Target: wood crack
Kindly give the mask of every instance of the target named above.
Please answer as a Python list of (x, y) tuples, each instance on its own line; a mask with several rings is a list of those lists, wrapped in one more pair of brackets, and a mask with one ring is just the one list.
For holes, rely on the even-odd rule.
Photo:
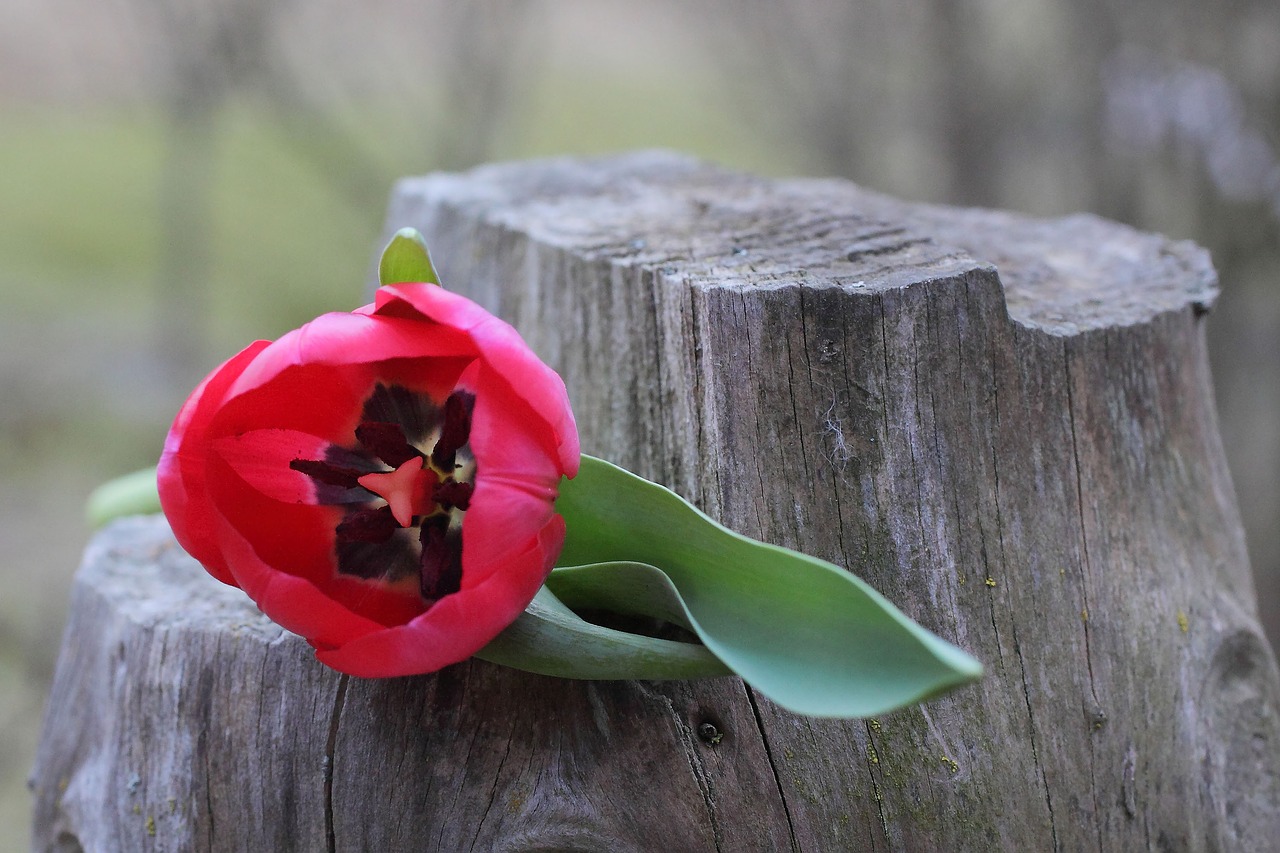
[(772, 749), (756, 696), (752, 688), (744, 684), (744, 691), (753, 714), (769, 765), (787, 824), (788, 835), (793, 853), (800, 853), (801, 847), (797, 838), (795, 827), (783, 785), (777, 762)]
[(506, 747), (496, 769), (494, 771), (494, 780), (485, 806), (476, 823), (476, 830), (470, 847), (471, 851), (476, 849), (484, 823), (491, 813), (498, 794), (501, 773), (510, 754), (514, 737), (516, 723), (514, 718), (506, 740)]
[[(831, 487), (829, 495), (836, 514), (837, 541), (844, 568), (849, 571), (850, 553), (845, 542), (845, 523), (840, 498), (846, 459), (838, 463), (836, 458), (845, 442), (841, 425), (841, 419), (836, 412), (838, 399), (833, 382), (831, 387), (832, 401), (819, 427), (823, 431), (834, 435), (836, 449), (829, 456), (822, 454), (830, 465), (831, 477)], [(802, 339), (804, 344), (805, 369), (811, 389), (817, 386), (815, 381), (808, 330), (808, 318), (812, 315), (805, 301), (805, 292), (802, 288), (799, 293), (801, 308), (800, 314)], [(816, 480), (810, 474), (809, 482), (816, 486)], [(820, 447), (824, 444), (821, 437), (818, 443)], [(809, 454), (805, 453), (806, 467)]]
[(333, 786), (335, 767), (335, 753), (341, 718), (350, 677), (344, 673), (339, 679), (331, 715), (323, 762), (324, 770), (323, 790), (326, 843), (329, 853), (336, 853), (336, 836), (333, 801)]
[(1026, 672), (1025, 662), (1018, 636), (1016, 618), (1010, 621), (1015, 655), (1018, 659), (1022, 691), (1028, 719), (1028, 736), (1034, 764), (1044, 790), (1044, 796), (1054, 850), (1060, 849), (1052, 797), (1043, 761), (1040, 752), (1036, 729), (1035, 717), (1030, 696), (1030, 688)]
[(906, 442), (910, 457), (912, 477), (916, 490), (915, 515), (919, 537), (917, 543), (910, 548), (911, 566), (912, 572), (917, 571), (921, 550), (929, 540), (923, 510), (926, 505), (924, 490), (924, 479), (921, 475), (922, 464), (917, 455), (917, 439), (921, 437), (922, 418), (919, 365), (919, 356), (916, 331), (913, 324), (910, 339), (912, 379), (911, 377), (912, 404), (915, 418), (911, 428), (907, 431)]
[(714, 783), (698, 751), (700, 742), (693, 729), (676, 709), (670, 698), (664, 695), (664, 699), (682, 740), (688, 765), (701, 794), (712, 833), (712, 839), (717, 853), (723, 853), (723, 831), (720, 823), (719, 812), (714, 792)]
[(872, 727), (869, 721), (863, 721), (862, 725), (866, 734), (868, 749), (864, 756), (868, 777), (872, 786), (872, 794), (885, 843), (891, 850), (893, 846), (890, 828), (884, 805), (884, 796), (876, 770), (878, 758), (872, 759), (875, 754), (875, 746)]
[[(757, 527), (754, 533), (759, 536), (768, 529), (761, 514), (761, 505), (766, 498), (765, 479), (761, 464), (761, 454), (757, 451), (753, 456), (759, 488), (757, 500), (753, 502), (755, 511)], [(742, 304), (743, 312), (743, 328), (748, 340), (746, 352), (748, 375), (754, 375), (753, 363), (751, 354), (754, 343), (751, 338), (746, 297), (745, 293), (740, 293), (739, 298)], [(755, 423), (755, 434), (758, 442), (760, 435), (760, 405), (758, 399), (753, 411)]]
[[(1000, 381), (994, 347), (994, 341), (991, 341), (988, 350), (989, 365), (991, 373), (992, 417), (990, 449), (993, 486), (992, 497), (996, 513), (996, 537), (1002, 571), (1008, 564), (1005, 539), (1005, 526), (1001, 495), (1000, 467), (998, 445), (1000, 440), (1001, 418), (1001, 409), (999, 389)], [(966, 298), (969, 294), (968, 282), (966, 280)], [(992, 600), (992, 617), (994, 625), (994, 604)], [(990, 571), (990, 566), (983, 566), (986, 571)]]
[[(808, 484), (810, 497), (813, 498), (814, 474), (810, 467), (810, 455), (806, 447), (803, 421), (796, 398), (795, 360), (790, 345), (790, 337), (784, 338), (787, 349), (788, 379), (787, 387), (796, 438), (800, 448), (800, 456), (804, 466), (804, 483)], [(808, 513), (793, 500), (791, 515), (795, 523), (795, 542), (803, 541), (804, 531), (804, 518)], [(808, 353), (807, 338), (802, 338), (804, 344), (802, 351), (808, 373)], [(803, 291), (800, 290), (800, 302), (803, 307)], [(802, 336), (805, 335), (805, 325), (801, 323)], [(802, 319), (804, 315), (803, 308), (801, 314)]]
[[(654, 368), (651, 372), (655, 385), (656, 410), (649, 412), (647, 419), (650, 426), (658, 434), (651, 437), (651, 447), (661, 454), (659, 471), (664, 469), (668, 484), (687, 496), (688, 492), (685, 482), (688, 478), (683, 468), (683, 461), (668, 440), (668, 427), (673, 415), (667, 404), (664, 379), (664, 366), (667, 362), (664, 356), (662, 314), (660, 309), (658, 282), (653, 277), (649, 277), (649, 308), (653, 325), (653, 346)], [(633, 269), (629, 273), (637, 279), (641, 279), (641, 270)]]
[(850, 262), (855, 262), (868, 257), (874, 257), (899, 253), (918, 245), (930, 244), (934, 241), (927, 238), (911, 238), (896, 242), (877, 246), (853, 249), (847, 252), (844, 258)]
[[(1010, 622), (1014, 651), (1018, 661), (1021, 686), (1028, 722), (1028, 737), (1034, 763), (1043, 788), (1052, 842), (1055, 850), (1060, 849), (1053, 803), (1046, 772), (1041, 758), (1037, 736), (1035, 715), (1030, 695), (1030, 688), (1018, 633), (1016, 613)], [(997, 543), (1002, 570), (1007, 564), (1004, 523), (1000, 495), (999, 456), (994, 439), (990, 447), (994, 489), (993, 498), (996, 510)], [(990, 349), (989, 353), (992, 381), (994, 420), (993, 436), (998, 435), (1000, 419), (999, 384), (994, 349)], [(988, 596), (991, 603), (992, 622), (997, 638), (997, 649), (1001, 648), (999, 641), (999, 630), (996, 625), (994, 596)]]
[[(1105, 714), (1098, 697), (1092, 659), (1089, 622), (1086, 615), (1091, 611), (1087, 585), (1092, 572), (1089, 542), (1086, 521), (1082, 461), (1076, 425), (1076, 406), (1074, 398), (1072, 367), (1072, 353), (1069, 339), (1063, 339), (1063, 351), (1068, 420), (1070, 429), (1075, 477), (1081, 549), (1081, 596), (1086, 617), (1082, 620), (1086, 669), (1088, 674), (1090, 694), (1093, 702), (1090, 717), (1094, 728), (1100, 727), (1105, 719)], [(1101, 813), (1102, 809), (1098, 794), (1099, 789), (1095, 765), (1095, 749), (1093, 739), (1090, 737), (1089, 764), (1092, 799), (1095, 814)], [(1101, 821), (1095, 821), (1100, 849), (1104, 846)]]
[[(1071, 364), (1071, 352), (1069, 344), (1064, 340), (1064, 369), (1066, 380), (1067, 410), (1072, 446), (1072, 456), (1074, 467), (1082, 562), (1081, 571), (1081, 594), (1085, 609), (1085, 613), (1089, 613), (1088, 578), (1092, 571), (1084, 505), (1085, 501), (1081, 455), (1076, 425), (1076, 408), (1074, 397)], [(1085, 641), (1086, 660), (1091, 694), (1096, 708), (1101, 709), (1097, 697), (1090, 648), (1090, 633), (1088, 621), (1083, 619), (1083, 630)]]
[(706, 468), (695, 461), (706, 458), (708, 446), (706, 409), (701, 403), (705, 392), (702, 332), (699, 315), (698, 302), (691, 290), (684, 293), (687, 322), (685, 330), (690, 359), (689, 387), (690, 417), (696, 432), (694, 447), (695, 453), (687, 479), (687, 486), (691, 491), (691, 497), (697, 500), (712, 517), (723, 517), (718, 478), (716, 494), (708, 496), (704, 481)]
[[(208, 833), (206, 841), (206, 850), (214, 850), (214, 840), (217, 836), (217, 814), (214, 807), (213, 792), (215, 785), (215, 780), (210, 772), (209, 760), (214, 754), (211, 750), (207, 750), (208, 742), (208, 725), (202, 726), (199, 736), (198, 747), (205, 756), (206, 779), (205, 784), (205, 809), (208, 820)], [(201, 690), (200, 713), (207, 716), (210, 712), (209, 703), (209, 697)], [(223, 653), (222, 648), (222, 634), (216, 634), (214, 645), (215, 659), (221, 659)]]

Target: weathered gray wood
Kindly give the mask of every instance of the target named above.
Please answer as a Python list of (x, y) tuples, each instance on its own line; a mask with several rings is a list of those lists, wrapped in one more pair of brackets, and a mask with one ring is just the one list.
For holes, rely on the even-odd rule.
[[(651, 684), (564, 682), (477, 663), (464, 664), (432, 677), (371, 681), (342, 677), (317, 663), (305, 643), (264, 618), (244, 595), (215, 581), (178, 548), (162, 518), (120, 521), (93, 540), (79, 575), (36, 768), (35, 848), (99, 851), (286, 850), (706, 850), (719, 838), (732, 849), (748, 849), (762, 838), (786, 849), (786, 829), (749, 816), (749, 805), (767, 782), (768, 761), (757, 737), (706, 745), (694, 732), (707, 713), (687, 689), (656, 690)], [(709, 767), (726, 762), (724, 800), (745, 816), (741, 825), (716, 827)], [(727, 708), (714, 722), (730, 731), (754, 728), (749, 707)], [(641, 780), (664, 791), (660, 799), (634, 795)]]
[[(558, 682), (471, 662), (428, 677), (369, 683), (333, 675), (178, 553), (158, 522), (126, 522), (97, 539), (82, 570), (37, 765), (37, 846), (78, 837), (87, 849), (741, 850), (1266, 850), (1280, 829), (1280, 677), (1259, 628), (1237, 510), (1219, 444), (1201, 326), (1216, 289), (1203, 251), (1085, 216), (1045, 222), (1001, 213), (914, 206), (831, 181), (765, 182), (666, 154), (652, 154), (515, 164), (402, 182), (394, 195), (387, 226), (422, 228), (444, 280), (512, 321), (567, 380), (587, 449), (669, 484), (736, 529), (850, 566), (922, 623), (980, 656), (989, 672), (980, 685), (876, 721), (813, 721), (786, 714), (732, 679), (679, 684)], [(724, 736), (713, 745), (696, 734), (709, 720)]]

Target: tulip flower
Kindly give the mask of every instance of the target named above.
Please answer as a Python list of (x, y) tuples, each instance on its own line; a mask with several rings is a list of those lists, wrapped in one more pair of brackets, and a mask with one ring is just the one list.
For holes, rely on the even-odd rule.
[[(104, 487), (91, 499), (90, 514), (98, 522), (160, 503), (180, 544), (218, 580), (242, 588), (267, 616), (309, 641), (320, 661), (351, 676), (378, 677), (429, 673), (473, 656), (547, 675), (575, 678), (688, 678), (735, 674), (787, 709), (816, 716), (869, 716), (919, 701), (980, 677), (981, 665), (968, 654), (917, 625), (855, 575), (829, 563), (726, 530), (667, 489), (581, 452), (565, 386), (508, 325), (465, 298), (441, 289), (420, 235), (407, 229), (396, 236), (383, 255), (376, 301), (348, 314), (327, 314), (273, 342), (255, 342), (215, 370), (191, 395), (173, 423), (156, 474), (135, 475)], [(587, 611), (645, 616), (683, 629), (698, 642), (681, 642), (604, 627), (580, 616)]]
[(322, 662), (351, 675), (388, 676), (432, 671), (472, 656), (518, 616), (542, 586), (564, 542), (564, 521), (553, 509), (560, 481), (579, 467), (578, 436), (562, 380), (529, 350), (514, 329), (468, 300), (429, 282), (381, 287), (373, 304), (347, 314), (326, 314), (274, 342), (255, 342), (212, 373), (181, 408), (157, 469), (160, 501), (179, 542), (219, 580), (241, 587), (269, 617), (310, 641)]

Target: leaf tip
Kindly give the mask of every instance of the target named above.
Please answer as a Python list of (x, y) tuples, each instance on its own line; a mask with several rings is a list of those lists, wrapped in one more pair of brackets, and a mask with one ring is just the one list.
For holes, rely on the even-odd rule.
[(432, 263), (425, 239), (419, 231), (409, 226), (398, 230), (384, 249), (379, 262), (379, 284), (384, 285), (412, 282), (430, 283), (439, 285), (439, 279)]

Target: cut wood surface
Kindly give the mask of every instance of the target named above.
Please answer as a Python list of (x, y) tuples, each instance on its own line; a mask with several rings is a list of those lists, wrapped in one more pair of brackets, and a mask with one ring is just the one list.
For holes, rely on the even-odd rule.
[(981, 658), (987, 677), (951, 695), (871, 721), (810, 720), (784, 712), (733, 678), (681, 683), (557, 681), (471, 661), (430, 676), (379, 681), (346, 678), (317, 665), (303, 642), (268, 623), (238, 591), (218, 585), (178, 549), (161, 519), (122, 520), (95, 538), (79, 574), (36, 767), (36, 848), (44, 850), (425, 850), (738, 851), (761, 850), (1265, 850), (1280, 833), (1280, 676), (1260, 629), (1238, 513), (1219, 441), (1202, 329), (1216, 286), (1203, 250), (1084, 215), (1055, 220), (902, 203), (835, 180), (769, 181), (717, 169), (674, 154), (654, 153), (509, 164), (403, 181), (393, 195), (387, 226), (422, 229), (444, 282), (511, 321), (567, 382), (586, 449), (667, 484), (734, 529), (848, 566), (922, 624)]

